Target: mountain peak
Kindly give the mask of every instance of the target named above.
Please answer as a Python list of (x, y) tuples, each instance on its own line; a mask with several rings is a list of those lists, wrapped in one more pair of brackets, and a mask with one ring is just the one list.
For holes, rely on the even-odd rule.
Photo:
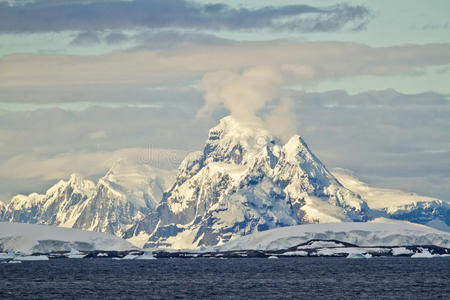
[(286, 154), (289, 161), (297, 161), (294, 159), (300, 155), (301, 155), (304, 160), (310, 161), (314, 161), (319, 164), (322, 164), (314, 155), (310, 150), (309, 148), (303, 139), (298, 135), (293, 135), (283, 147), (283, 149)]
[(256, 144), (258, 138), (262, 138), (267, 139), (267, 137), (272, 138), (272, 136), (268, 130), (264, 128), (263, 123), (255, 119), (243, 120), (237, 119), (232, 116), (228, 116), (221, 119), (218, 125), (210, 129), (209, 133), (208, 140), (212, 141), (222, 139), (232, 141), (230, 140), (239, 141), (249, 144)]
[(74, 183), (78, 183), (84, 180), (84, 179), (80, 174), (76, 173), (72, 173), (69, 178), (69, 181), (67, 182)]
[(303, 148), (307, 148), (306, 144), (300, 136), (296, 134), (297, 135), (294, 135), (288, 140), (284, 146), (284, 149), (289, 152), (297, 152), (301, 149)]
[(252, 129), (250, 128), (257, 129), (263, 129), (264, 127), (262, 123), (259, 119), (255, 118), (250, 118), (245, 120), (238, 118), (235, 117), (231, 115), (228, 115), (219, 120), (219, 124), (216, 126), (219, 126), (223, 128), (238, 128), (236, 127)]
[(230, 116), (220, 119), (219, 124), (210, 130), (203, 152), (195, 152), (188, 156), (180, 166), (175, 184), (165, 193), (163, 200), (158, 208), (158, 222), (148, 222), (150, 235), (148, 247), (167, 245), (175, 247), (185, 247), (177, 242), (183, 236), (189, 236), (189, 246), (214, 245), (251, 232), (304, 223), (357, 220), (365, 220), (367, 208), (356, 195), (342, 187), (313, 154), (299, 135), (295, 135), (284, 145), (263, 126), (263, 122), (253, 120), (243, 121)]
[(72, 173), (68, 180), (61, 180), (47, 190), (46, 195), (50, 195), (59, 193), (61, 191), (66, 189), (70, 187), (74, 192), (81, 193), (86, 193), (91, 194), (95, 188), (95, 184), (91, 181), (83, 178), (80, 174), (76, 173)]
[(264, 128), (263, 123), (253, 119), (245, 120), (239, 120), (230, 115), (220, 120), (219, 124), (211, 129), (203, 152), (203, 158), (202, 163), (207, 164), (211, 162), (219, 162), (231, 164), (248, 165), (253, 165), (261, 156), (266, 156), (268, 152), (275, 153), (282, 146), (280, 140), (271, 134), (268, 130)]
[[(239, 143), (243, 146), (249, 146), (247, 150), (264, 148), (268, 145), (277, 145), (281, 147), (284, 144), (279, 137), (273, 134), (260, 119), (254, 118), (250, 118), (247, 120), (241, 120), (230, 115), (221, 119), (218, 125), (210, 129), (208, 138), (208, 142), (221, 141), (220, 143), (231, 143), (235, 144)], [(291, 149), (293, 151), (309, 148), (299, 134), (295, 134), (288, 140), (284, 146), (287, 150)]]

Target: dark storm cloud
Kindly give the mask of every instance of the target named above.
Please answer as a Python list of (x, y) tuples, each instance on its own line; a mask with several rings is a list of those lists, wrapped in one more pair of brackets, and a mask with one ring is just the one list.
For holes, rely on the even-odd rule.
[(217, 37), (211, 34), (195, 33), (194, 32), (188, 33), (179, 32), (171, 30), (160, 30), (155, 32), (151, 31), (146, 32), (142, 32), (131, 37), (130, 38), (140, 44), (138, 46), (128, 49), (128, 51), (148, 50), (176, 48), (192, 45), (208, 45), (212, 46), (225, 45), (231, 45), (232, 43), (230, 40)]
[(146, 0), (124, 1), (67, 1), (37, 0), (37, 1), (21, 5), (0, 4), (0, 32), (8, 33), (61, 31), (66, 30), (93, 31), (111, 29), (144, 28), (173, 28), (219, 30), (224, 29), (235, 30), (258, 29), (287, 29), (297, 31), (333, 31), (343, 29), (357, 30), (363, 28), (372, 15), (365, 6), (353, 6), (344, 4), (328, 7), (315, 7), (307, 5), (292, 5), (263, 7), (258, 9), (234, 8), (225, 4), (203, 5), (183, 0)]
[(175, 30), (169, 30), (164, 29), (160, 30), (145, 30), (135, 34), (126, 34), (119, 31), (105, 34), (97, 32), (81, 32), (76, 35), (70, 44), (74, 46), (86, 46), (95, 45), (101, 43), (105, 43), (109, 45), (115, 45), (128, 42), (136, 43), (138, 46), (131, 47), (126, 51), (151, 50), (159, 50), (173, 48), (178, 48), (184, 46), (203, 44), (216, 45), (220, 45), (231, 44), (230, 40), (217, 37), (215, 35), (195, 32), (182, 32)]

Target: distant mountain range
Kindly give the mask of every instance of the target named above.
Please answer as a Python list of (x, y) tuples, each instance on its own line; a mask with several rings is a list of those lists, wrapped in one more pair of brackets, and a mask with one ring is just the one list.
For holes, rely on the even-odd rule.
[(175, 172), (157, 169), (142, 164), (132, 163), (121, 159), (113, 165), (106, 175), (99, 180), (97, 184), (89, 180), (84, 179), (79, 175), (73, 173), (68, 181), (61, 180), (44, 194), (33, 193), (27, 196), (17, 195), (6, 205), (0, 208), (0, 220), (12, 222), (17, 222), (37, 224), (44, 224), (110, 233), (122, 238), (129, 228), (143, 219), (155, 209), (161, 200), (164, 191), (175, 178)]
[(219, 245), (238, 237), (265, 230), (308, 223), (363, 222), (382, 217), (408, 221), (432, 226), (442, 230), (450, 231), (450, 202), (399, 191), (369, 187), (347, 172), (340, 170), (331, 173), (310, 150), (301, 137), (296, 135), (284, 143), (257, 123), (238, 121), (230, 116), (222, 119), (218, 125), (210, 130), (204, 150), (187, 155), (176, 172), (153, 168), (145, 164), (122, 160), (115, 163), (105, 176), (96, 183), (73, 174), (68, 181), (61, 180), (44, 194), (17, 195), (7, 204), (0, 207), (0, 220), (14, 222), (54, 225), (110, 233), (126, 239), (136, 245), (150, 248), (161, 247), (185, 249)]

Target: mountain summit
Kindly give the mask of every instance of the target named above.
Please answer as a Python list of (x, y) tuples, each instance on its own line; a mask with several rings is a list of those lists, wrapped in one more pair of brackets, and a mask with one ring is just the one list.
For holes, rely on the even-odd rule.
[(367, 220), (368, 205), (355, 194), (341, 185), (337, 180), (311, 152), (301, 137), (295, 134), (285, 145), (257, 123), (241, 122), (229, 116), (222, 119), (218, 125), (211, 129), (203, 151), (191, 153), (180, 165), (175, 183), (166, 193), (155, 213), (148, 217), (154, 220), (147, 223), (146, 231), (151, 233), (146, 247), (165, 247), (186, 248), (221, 244), (235, 237), (282, 226), (289, 226), (305, 223), (355, 221), (363, 221)]

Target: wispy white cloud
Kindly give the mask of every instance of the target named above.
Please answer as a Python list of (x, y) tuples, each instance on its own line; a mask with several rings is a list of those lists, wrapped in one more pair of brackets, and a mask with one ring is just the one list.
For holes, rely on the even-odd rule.
[(186, 154), (186, 151), (169, 149), (151, 148), (126, 148), (113, 151), (85, 152), (81, 152), (57, 155), (49, 158), (41, 158), (30, 155), (21, 155), (15, 156), (0, 164), (0, 178), (4, 177), (16, 179), (30, 179), (35, 178), (38, 180), (57, 180), (62, 178), (66, 178), (73, 173), (79, 173), (85, 176), (97, 176), (106, 172), (112, 165), (116, 161), (123, 159), (139, 162), (161, 168), (170, 169), (176, 169)]
[[(241, 121), (254, 121), (259, 122), (277, 136), (286, 141), (295, 133), (297, 124), (296, 119), (292, 112), (292, 100), (285, 95), (280, 101), (274, 101), (281, 97), (281, 88), (283, 84), (283, 75), (279, 68), (271, 66), (259, 66), (246, 69), (241, 73), (237, 73), (229, 71), (220, 71), (207, 73), (202, 79), (200, 83), (200, 88), (204, 93), (205, 103), (203, 107), (199, 112), (199, 116), (222, 107), (227, 109), (233, 117)], [(268, 104), (277, 105), (264, 115), (260, 115), (262, 110), (267, 110)]]

